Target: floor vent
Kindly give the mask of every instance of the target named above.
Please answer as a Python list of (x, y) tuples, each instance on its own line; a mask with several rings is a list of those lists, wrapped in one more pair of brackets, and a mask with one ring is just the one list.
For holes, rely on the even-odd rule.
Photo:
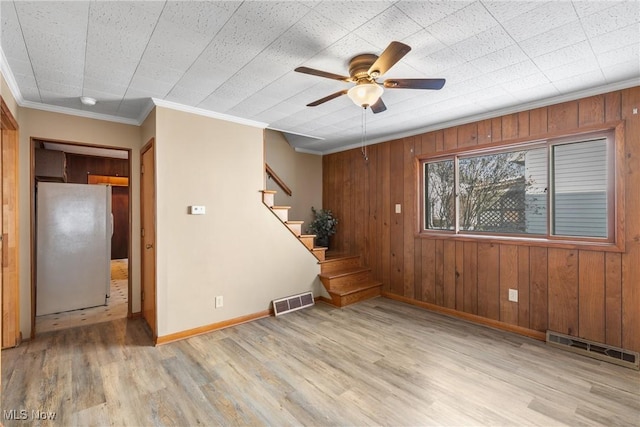
[(580, 354), (604, 361), (616, 364), (637, 370), (640, 370), (640, 361), (639, 353), (583, 339), (554, 332), (548, 330), (546, 334), (546, 342), (550, 345)]
[(311, 292), (304, 293), (279, 299), (273, 301), (273, 305), (274, 311), (276, 316), (301, 309), (307, 307), (314, 305), (314, 300), (313, 296)]

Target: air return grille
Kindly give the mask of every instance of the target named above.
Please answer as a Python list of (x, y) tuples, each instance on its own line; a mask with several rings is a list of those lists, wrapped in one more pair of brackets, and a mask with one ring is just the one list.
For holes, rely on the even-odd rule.
[(314, 300), (313, 296), (311, 292), (304, 293), (279, 299), (273, 301), (274, 312), (276, 316), (301, 309), (310, 306), (314, 305)]
[(638, 353), (599, 343), (575, 337), (562, 334), (548, 330), (546, 334), (546, 342), (550, 345), (590, 357), (609, 362), (630, 368), (640, 370), (639, 355)]

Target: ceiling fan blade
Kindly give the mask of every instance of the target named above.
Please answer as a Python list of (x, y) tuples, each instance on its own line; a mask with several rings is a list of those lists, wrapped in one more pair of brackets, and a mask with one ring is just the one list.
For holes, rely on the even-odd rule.
[(368, 74), (375, 78), (376, 78), (384, 74), (407, 54), (411, 49), (411, 47), (400, 42), (392, 41), (373, 64), (369, 69)]
[(383, 101), (382, 98), (379, 98), (378, 101), (377, 101), (372, 105), (370, 107), (373, 113), (379, 113), (384, 111), (387, 109), (386, 106)]
[(306, 67), (297, 67), (294, 71), (298, 72), (317, 76), (331, 79), (343, 81), (347, 82), (351, 81), (350, 77), (335, 74), (327, 72)]
[(383, 82), (385, 88), (393, 89), (397, 88), (402, 89), (428, 89), (437, 90), (441, 89), (444, 85), (446, 81), (445, 79), (390, 79)]
[(347, 94), (347, 90), (341, 90), (343, 91), (336, 92), (332, 94), (320, 99), (306, 105), (309, 107), (312, 107), (317, 106), (331, 100), (343, 95)]

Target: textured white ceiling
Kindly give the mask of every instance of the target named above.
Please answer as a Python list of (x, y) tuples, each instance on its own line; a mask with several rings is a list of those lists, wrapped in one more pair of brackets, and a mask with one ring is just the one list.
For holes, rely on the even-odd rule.
[[(18, 102), (26, 106), (109, 116), (125, 122), (139, 122), (150, 109), (151, 98), (267, 124), (272, 128), (285, 131), (293, 147), (327, 153), (361, 142), (362, 110), (344, 96), (310, 109), (305, 104), (350, 86), (346, 83), (293, 72), (297, 66), (307, 66), (346, 76), (349, 59), (360, 53), (380, 53), (394, 39), (412, 46), (412, 50), (380, 80), (392, 77), (448, 79), (442, 91), (386, 89), (383, 98), (388, 110), (375, 115), (366, 110), (368, 142), (377, 141), (530, 105), (542, 105), (556, 100), (640, 84), (640, 1), (281, 1), (198, 1), (33, 1), (0, 1), (3, 71), (10, 84), (16, 82)], [(99, 102), (91, 108), (80, 104), (79, 96), (95, 97)]]

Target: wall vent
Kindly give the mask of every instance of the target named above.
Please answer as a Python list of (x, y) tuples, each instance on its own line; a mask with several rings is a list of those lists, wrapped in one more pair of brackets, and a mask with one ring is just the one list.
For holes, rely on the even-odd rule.
[(584, 339), (566, 335), (553, 331), (547, 330), (546, 335), (546, 342), (550, 345), (600, 360), (616, 364), (637, 370), (640, 370), (640, 360), (639, 353), (591, 341)]
[(314, 298), (311, 292), (304, 293), (275, 300), (273, 300), (273, 306), (274, 312), (276, 316), (301, 309), (307, 307), (314, 305)]

